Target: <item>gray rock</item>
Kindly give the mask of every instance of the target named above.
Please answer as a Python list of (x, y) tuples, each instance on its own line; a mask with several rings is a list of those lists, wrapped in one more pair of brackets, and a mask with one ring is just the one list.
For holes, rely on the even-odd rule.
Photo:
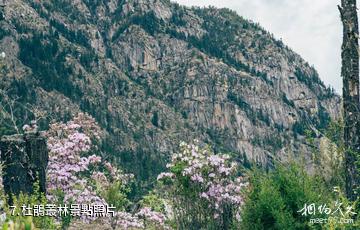
[[(305, 142), (304, 129), (322, 130), (330, 118), (335, 120), (340, 118), (340, 97), (331, 92), (320, 80), (315, 69), (298, 55), (259, 26), (240, 17), (230, 10), (210, 8), (203, 9), (183, 7), (166, 0), (142, 0), (110, 1), (61, 1), (68, 7), (59, 7), (53, 2), (31, 4), (27, 1), (14, 0), (6, 13), (8, 20), (2, 25), (10, 31), (0, 42), (0, 50), (5, 50), (9, 57), (7, 80), (0, 82), (0, 87), (7, 88), (14, 85), (25, 92), (24, 101), (50, 117), (60, 120), (67, 119), (79, 111), (89, 112), (109, 134), (102, 146), (118, 163), (144, 181), (148, 181), (163, 169), (166, 162), (182, 140), (189, 141), (196, 139), (212, 146), (216, 152), (232, 152), (241, 163), (250, 159), (261, 165), (271, 167), (274, 161), (305, 158), (309, 160), (309, 171), (312, 164), (310, 156), (311, 151)], [(41, 48), (29, 58), (30, 49)], [(26, 11), (24, 19), (17, 16)], [(49, 54), (44, 58), (43, 53)]]

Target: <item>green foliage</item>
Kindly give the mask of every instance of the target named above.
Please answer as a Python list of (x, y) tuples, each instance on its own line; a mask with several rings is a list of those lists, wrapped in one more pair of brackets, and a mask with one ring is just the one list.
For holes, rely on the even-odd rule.
[(285, 103), (291, 107), (295, 108), (293, 107), (295, 107), (294, 101), (291, 100), (287, 98), (286, 94), (284, 92), (282, 95), (282, 99), (284, 102)]
[(335, 187), (345, 188), (345, 176), (344, 159), (345, 147), (343, 139), (343, 123), (340, 119), (340, 121), (330, 121), (327, 127), (321, 131), (323, 138), (319, 141), (317, 134), (312, 130), (305, 130), (306, 142), (311, 148), (312, 154), (312, 160), (315, 165), (315, 170), (314, 174), (323, 179), (326, 187), (331, 190)]
[[(342, 191), (344, 173), (341, 169), (341, 161), (332, 159), (328, 167), (330, 168), (329, 175), (324, 175), (327, 170), (323, 164), (328, 164), (320, 159), (312, 177), (306, 173), (303, 167), (293, 163), (289, 166), (277, 165), (275, 170), (267, 173), (260, 170), (256, 170), (250, 174), (250, 178), (251, 188), (248, 192), (247, 200), (242, 213), (242, 228), (245, 229), (331, 229), (358, 229), (360, 225), (359, 215), (355, 216), (350, 213), (346, 213), (347, 207), (352, 207), (352, 211), (358, 212), (359, 208), (359, 201), (353, 202), (348, 201)], [(344, 215), (337, 214), (326, 215), (317, 211), (315, 215), (302, 216), (299, 212), (306, 204), (315, 204), (317, 208), (324, 204), (333, 211), (337, 208), (336, 202), (341, 205)], [(325, 134), (331, 136), (338, 130), (339, 124), (333, 123)], [(315, 140), (311, 132), (307, 131), (307, 140), (310, 145), (315, 145)], [(315, 219), (322, 218), (327, 220), (322, 224), (311, 224), (310, 219)], [(341, 151), (335, 150), (330, 146), (328, 151)], [(314, 154), (319, 154), (314, 147)], [(340, 221), (352, 221), (349, 223)], [(319, 158), (324, 157), (320, 155)]]
[(74, 43), (76, 43), (90, 49), (91, 48), (91, 44), (89, 42), (89, 38), (80, 30), (78, 30), (74, 31), (68, 28), (67, 26), (60, 22), (54, 19), (51, 19), (50, 21), (50, 25), (55, 28), (59, 32), (66, 38), (70, 41)]
[(170, 21), (171, 23), (176, 25), (177, 26), (186, 26), (186, 22), (183, 18), (185, 13), (185, 11), (184, 7), (179, 5), (175, 3), (174, 6), (175, 9), (174, 10), (171, 19), (170, 17)]
[(263, 141), (263, 146), (267, 147), (272, 150), (270, 151), (276, 152), (280, 150), (284, 147), (284, 143), (281, 137), (275, 134), (272, 135), (270, 134), (264, 137), (262, 143)]
[(268, 230), (273, 229), (311, 229), (308, 223), (310, 217), (304, 217), (298, 211), (302, 209), (305, 204), (316, 203), (329, 203), (329, 193), (327, 193), (323, 184), (318, 178), (312, 177), (307, 175), (302, 168), (292, 163), (289, 167), (278, 165), (274, 171), (267, 173), (260, 170), (255, 170), (250, 177), (250, 183), (252, 186), (248, 193), (247, 200), (242, 213), (242, 225), (243, 229), (264, 229)]
[(143, 29), (149, 34), (153, 36), (165, 29), (165, 24), (163, 20), (158, 19), (155, 14), (154, 11), (150, 11), (142, 15), (134, 15), (129, 18), (125, 20), (121, 20), (120, 23), (121, 23), (117, 30), (112, 37), (112, 41), (116, 41), (132, 24), (140, 26)]
[(163, 21), (157, 18), (154, 12), (155, 11), (150, 11), (145, 14), (140, 16), (141, 15), (137, 15), (131, 18), (131, 23), (141, 26), (146, 32), (153, 36), (162, 29)]
[(330, 115), (323, 106), (319, 103), (318, 108), (319, 106), (318, 113), (318, 121), (317, 119), (316, 123), (318, 129), (323, 129), (327, 128), (330, 122), (331, 122), (331, 118)]
[[(53, 193), (56, 198), (57, 201), (55, 205), (59, 205), (63, 206), (65, 204), (64, 200), (66, 195), (63, 190), (59, 189), (58, 189)], [(67, 216), (62, 216), (60, 220), (61, 222), (61, 226), (64, 230), (65, 229), (70, 226), (70, 224), (72, 220), (72, 216), (70, 215), (65, 215)]]
[(152, 117), (151, 121), (154, 126), (159, 127), (159, 119), (158, 112), (154, 112)]
[(80, 56), (80, 62), (86, 69), (91, 71), (91, 64), (95, 62), (96, 63), (98, 62), (98, 58), (95, 51), (91, 49), (86, 51)]
[(50, 36), (39, 34), (34, 34), (33, 39), (20, 39), (19, 43), (20, 49), (19, 58), (22, 62), (24, 64), (31, 68), (32, 68), (33, 72), (38, 78), (43, 87), (47, 90), (51, 90), (55, 89), (65, 93), (65, 95), (71, 95), (74, 90), (73, 84), (69, 78), (69, 75), (71, 75), (71, 68), (67, 67), (65, 63), (65, 59), (66, 53), (59, 51), (58, 41)]
[[(123, 151), (119, 153), (121, 165), (125, 171), (129, 171), (134, 174), (136, 180), (131, 184), (132, 188), (129, 196), (134, 199), (138, 199), (142, 196), (148, 193), (149, 189), (150, 189), (154, 186), (153, 182), (156, 180), (156, 176), (164, 170), (166, 162), (162, 156), (157, 152), (150, 151), (147, 146), (143, 149), (139, 147), (134, 151), (130, 150)], [(139, 134), (141, 133), (142, 137), (138, 139), (138, 143), (143, 143), (143, 138), (144, 132), (140, 129)]]
[(14, 221), (10, 221), (3, 224), (2, 229), (5, 230), (28, 230), (35, 229), (35, 227), (33, 223), (32, 217), (25, 217), (21, 219), (19, 218)]
[(0, 40), (1, 40), (5, 37), (9, 35), (9, 32), (2, 27), (0, 27)]
[(263, 122), (268, 126), (270, 126), (271, 122), (271, 121), (268, 114), (262, 109), (256, 109), (251, 107), (251, 105), (244, 100), (241, 95), (239, 95), (233, 92), (229, 92), (227, 96), (228, 99), (233, 102), (237, 105), (245, 112), (252, 123), (256, 125), (259, 121), (262, 122)]
[(236, 39), (237, 33), (243, 29), (260, 29), (260, 28), (239, 17), (235, 12), (225, 9), (221, 9), (220, 12), (211, 7), (203, 9), (198, 8), (194, 9), (197, 14), (205, 20), (202, 26), (208, 33), (204, 34), (200, 39), (194, 36), (188, 36), (181, 32), (178, 32), (175, 28), (187, 24), (183, 19), (183, 13), (181, 9), (178, 9), (171, 19), (172, 27), (166, 28), (166, 32), (178, 39), (186, 40), (190, 46), (194, 46), (203, 52), (220, 59), (224, 62), (239, 70), (243, 70), (251, 73), (261, 78), (269, 83), (266, 78), (266, 73), (262, 73), (252, 68), (248, 65), (237, 60), (229, 51), (232, 47), (239, 47), (243, 52), (245, 49), (245, 45)]
[[(0, 138), (4, 135), (10, 135), (16, 133), (16, 130), (13, 128), (12, 127), (0, 126)], [(4, 123), (11, 123), (8, 121), (4, 121)], [(2, 121), (1, 123), (3, 123)]]
[(318, 84), (324, 86), (324, 84), (321, 80), (318, 75), (314, 70), (310, 76), (308, 73), (306, 73), (299, 68), (296, 68), (295, 73), (295, 75), (299, 81), (303, 83), (310, 88), (310, 89), (315, 90), (314, 86)]
[[(333, 218), (329, 220), (324, 227), (325, 229), (336, 230), (347, 230), (358, 229), (360, 228), (360, 224), (359, 205), (360, 201), (359, 198), (354, 202), (350, 202), (346, 197), (339, 187), (335, 187), (334, 190), (337, 196), (336, 197), (338, 198), (338, 202), (342, 204), (345, 207), (352, 207), (353, 211), (357, 212), (357, 215), (354, 220), (354, 216), (349, 213), (344, 212), (344, 216), (339, 217), (342, 219), (337, 218)], [(353, 220), (353, 223), (341, 223), (341, 220)]]
[(342, 120), (338, 120), (340, 121), (330, 121), (327, 127), (324, 131), (325, 136), (333, 143), (335, 143), (338, 148), (344, 148), (344, 143), (343, 139), (344, 135), (344, 129), (343, 131), (344, 124)]
[(301, 121), (297, 121), (293, 124), (292, 128), (292, 132), (293, 131), (295, 136), (300, 135), (304, 136), (307, 129), (307, 124), (306, 126), (305, 122)]
[[(11, 197), (12, 203), (6, 203), (4, 209), (7, 215), (7, 219), (2, 228), (5, 229), (12, 229), (16, 230), (17, 229), (45, 229), (49, 230), (56, 229), (59, 227), (55, 224), (55, 220), (51, 217), (47, 216), (25, 216), (22, 212), (22, 206), (24, 206), (32, 208), (36, 205), (41, 205), (45, 208), (47, 201), (45, 194), (40, 192), (40, 187), (38, 181), (34, 185), (34, 189), (32, 194), (27, 194), (21, 193), (17, 196), (13, 195)], [(9, 199), (8, 197), (4, 197), (7, 202)]]
[(116, 207), (117, 210), (122, 211), (130, 204), (130, 202), (127, 198), (127, 193), (130, 191), (119, 181), (117, 181), (113, 183), (103, 191), (102, 190), (102, 195), (107, 203), (112, 205), (112, 206)]
[(143, 207), (148, 207), (152, 209), (152, 210), (157, 212), (164, 213), (165, 211), (165, 203), (163, 199), (159, 197), (156, 193), (152, 192), (142, 198), (142, 200), (138, 203)]

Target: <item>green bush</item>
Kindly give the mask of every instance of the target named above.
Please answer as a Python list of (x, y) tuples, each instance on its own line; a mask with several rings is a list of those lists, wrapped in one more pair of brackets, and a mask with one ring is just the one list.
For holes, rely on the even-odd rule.
[[(249, 189), (246, 202), (242, 214), (242, 229), (264, 229), (268, 230), (275, 229), (317, 229), (315, 225), (310, 226), (309, 221), (310, 218), (327, 218), (324, 216), (304, 216), (298, 211), (303, 208), (305, 204), (330, 204), (330, 193), (326, 191), (325, 187), (319, 178), (308, 176), (301, 167), (295, 164), (291, 164), (287, 167), (278, 164), (274, 171), (268, 173), (258, 170), (251, 173), (250, 179), (251, 189)], [(319, 224), (317, 227), (321, 227)]]
[[(2, 229), (9, 229), (13, 230), (22, 229), (28, 230), (35, 229), (48, 229), (46, 230), (58, 229), (58, 227), (55, 223), (55, 219), (51, 217), (47, 216), (41, 216), (25, 215), (22, 212), (22, 207), (25, 206), (31, 208), (37, 205), (45, 207), (47, 203), (46, 195), (42, 193), (41, 194), (39, 184), (37, 181), (34, 185), (34, 190), (32, 194), (27, 194), (21, 193), (17, 196), (13, 195), (12, 198), (12, 204), (6, 203), (5, 204), (4, 210), (6, 213), (7, 218), (5, 222), (2, 227)], [(3, 200), (8, 201), (9, 199), (3, 193), (1, 190)]]

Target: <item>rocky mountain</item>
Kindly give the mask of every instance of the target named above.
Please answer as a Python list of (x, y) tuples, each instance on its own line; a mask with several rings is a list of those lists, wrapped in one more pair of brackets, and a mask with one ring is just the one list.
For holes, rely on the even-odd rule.
[(215, 151), (230, 152), (246, 165), (249, 160), (270, 168), (274, 161), (305, 157), (310, 160), (310, 149), (305, 141), (305, 130), (309, 129), (317, 132), (325, 127), (331, 119), (338, 119), (340, 112), (340, 98), (322, 83), (315, 69), (279, 40), (258, 25), (239, 16), (231, 10), (211, 8), (188, 8), (165, 0), (10, 0), (1, 8), (0, 51), (7, 55), (2, 60), (1, 79), (0, 83), (2, 110), (2, 134), (14, 132), (11, 114), (16, 118), (15, 122), (19, 126), (36, 118), (44, 129), (52, 119), (69, 119), (75, 112), (84, 111), (96, 118), (108, 135), (102, 146), (104, 154), (135, 174), (142, 181), (148, 181), (164, 168), (167, 158), (177, 149), (179, 142), (197, 139), (214, 147)]

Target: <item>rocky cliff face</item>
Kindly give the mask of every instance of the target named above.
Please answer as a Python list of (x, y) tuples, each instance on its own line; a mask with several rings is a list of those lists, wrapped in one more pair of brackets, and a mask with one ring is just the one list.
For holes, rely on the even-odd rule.
[(165, 0), (69, 0), (39, 1), (13, 0), (7, 2), (3, 12), (4, 19), (0, 21), (0, 51), (6, 53), (0, 84), (3, 93), (28, 106), (19, 108), (16, 112), (22, 123), (36, 116), (44, 118), (40, 121), (44, 127), (51, 119), (68, 119), (74, 112), (85, 111), (93, 116), (109, 134), (101, 149), (144, 181), (157, 174), (164, 166), (166, 160), (177, 147), (179, 141), (197, 139), (214, 146), (216, 151), (233, 152), (241, 162), (249, 159), (266, 166), (271, 166), (274, 161), (303, 156), (308, 157), (309, 150), (304, 139), (305, 129), (318, 130), (324, 128), (330, 119), (337, 119), (340, 113), (340, 99), (320, 81), (316, 71), (299, 56), (258, 25), (244, 19), (228, 9), (202, 8), (186, 8)]

